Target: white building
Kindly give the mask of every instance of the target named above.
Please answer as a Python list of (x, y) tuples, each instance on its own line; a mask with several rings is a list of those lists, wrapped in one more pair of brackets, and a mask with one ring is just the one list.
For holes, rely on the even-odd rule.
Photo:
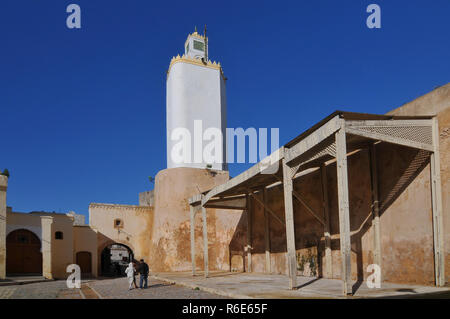
[[(174, 57), (171, 61), (167, 76), (167, 168), (181, 167), (208, 168), (219, 170), (226, 170), (226, 100), (225, 85), (226, 79), (223, 73), (220, 63), (213, 62), (208, 59), (208, 39), (205, 35), (201, 35), (196, 31), (189, 35), (185, 43), (185, 53), (181, 56)], [(206, 156), (204, 152), (213, 156)]]

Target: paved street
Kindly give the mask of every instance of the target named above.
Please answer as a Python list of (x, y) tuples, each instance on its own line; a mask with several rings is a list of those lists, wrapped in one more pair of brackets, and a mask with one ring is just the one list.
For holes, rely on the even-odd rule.
[(50, 282), (45, 282), (20, 285), (4, 286), (0, 286), (0, 299), (50, 299), (57, 298), (59, 294), (62, 290), (66, 289), (66, 281), (52, 281)]
[(120, 278), (116, 279), (102, 280), (91, 282), (88, 285), (104, 298), (121, 298), (126, 299), (130, 298), (147, 299), (211, 299), (209, 298), (222, 299), (224, 297), (202, 291), (175, 285), (149, 278), (149, 285), (147, 289), (134, 289), (128, 292), (128, 284), (126, 278)]
[(23, 285), (5, 286), (0, 286), (0, 299), (33, 299), (38, 298), (47, 299), (51, 299), (55, 298), (60, 299), (94, 299), (103, 298), (108, 299), (112, 298), (131, 299), (196, 299), (223, 298), (224, 297), (202, 291), (171, 284), (149, 278), (149, 289), (134, 289), (128, 292), (128, 284), (126, 278), (117, 278), (113, 279), (107, 279), (82, 282), (82, 289), (68, 289), (64, 280)]

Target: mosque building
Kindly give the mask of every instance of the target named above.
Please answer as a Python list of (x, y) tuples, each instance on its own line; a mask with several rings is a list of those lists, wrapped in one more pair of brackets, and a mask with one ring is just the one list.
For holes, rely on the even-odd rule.
[[(450, 273), (450, 84), (444, 85), (384, 115), (354, 113), (337, 111), (317, 123), (270, 155), (271, 165), (278, 168), (269, 172), (261, 162), (230, 180), (226, 162), (226, 79), (221, 64), (210, 60), (207, 30), (202, 36), (196, 31), (188, 35), (183, 54), (171, 59), (167, 73), (167, 168), (156, 174), (154, 190), (139, 193), (139, 205), (95, 203), (89, 204), (89, 224), (85, 224), (82, 216), (73, 213), (61, 214), (43, 212), (19, 213), (6, 206), (8, 177), (0, 174), (0, 278), (13, 274), (41, 274), (48, 278), (67, 279), (66, 266), (75, 263), (80, 265), (83, 274), (91, 277), (114, 275), (119, 263), (142, 258), (149, 264), (151, 272), (193, 271), (208, 275), (209, 270), (282, 274), (290, 277), (290, 288), (294, 288), (296, 275), (342, 279), (344, 294), (351, 294), (350, 281), (368, 278), (367, 267), (372, 264), (381, 265), (382, 281), (441, 286), (448, 282)], [(199, 131), (201, 137), (208, 128), (214, 134), (222, 133), (220, 143), (214, 144), (213, 158), (204, 157), (203, 147), (194, 136)]]

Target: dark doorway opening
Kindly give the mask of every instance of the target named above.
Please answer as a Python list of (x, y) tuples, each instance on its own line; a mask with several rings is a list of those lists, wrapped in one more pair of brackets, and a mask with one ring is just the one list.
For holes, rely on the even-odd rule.
[(11, 232), (6, 239), (6, 271), (8, 275), (42, 275), (42, 264), (41, 241), (33, 232), (25, 229), (19, 229)]
[(88, 276), (92, 274), (92, 260), (91, 253), (86, 251), (76, 252), (76, 263), (80, 266), (81, 274), (85, 276), (87, 275)]
[(104, 248), (101, 254), (101, 272), (102, 276), (113, 277), (120, 277), (125, 276), (125, 270), (130, 262), (134, 261), (134, 255), (132, 250), (127, 246), (123, 244), (115, 243), (109, 245)]

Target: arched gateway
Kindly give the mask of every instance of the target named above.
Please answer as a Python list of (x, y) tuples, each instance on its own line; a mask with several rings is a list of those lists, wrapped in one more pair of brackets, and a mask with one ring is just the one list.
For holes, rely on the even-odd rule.
[(110, 244), (103, 249), (101, 255), (101, 275), (111, 277), (119, 277), (124, 276), (124, 271), (127, 266), (130, 262), (134, 260), (134, 254), (131, 248), (123, 244), (118, 243)]
[(6, 239), (6, 270), (7, 274), (31, 274), (42, 275), (42, 262), (41, 243), (39, 238), (31, 231), (24, 229), (19, 229), (11, 232)]

